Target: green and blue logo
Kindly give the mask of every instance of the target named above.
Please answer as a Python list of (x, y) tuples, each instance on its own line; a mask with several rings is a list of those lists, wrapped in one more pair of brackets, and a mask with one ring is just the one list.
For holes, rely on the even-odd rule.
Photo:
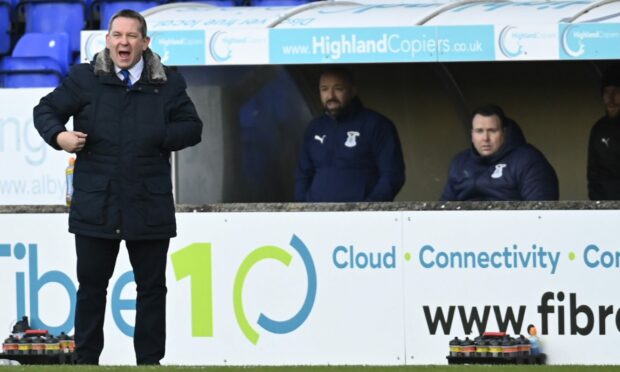
[[(194, 243), (172, 254), (171, 259), (177, 281), (189, 277), (191, 282), (192, 337), (213, 337), (213, 288), (211, 243)], [(256, 264), (267, 259), (274, 259), (289, 267), (293, 256), (286, 250), (276, 246), (267, 245), (258, 248), (251, 252), (242, 262), (235, 277), (233, 293), (233, 301), (235, 316), (242, 332), (251, 343), (257, 344), (260, 336), (256, 329), (252, 326), (245, 313), (242, 300), (244, 283), (249, 273)], [(309, 316), (315, 301), (317, 288), (317, 279), (315, 266), (309, 251), (307, 247), (299, 237), (293, 235), (290, 242), (291, 247), (298, 253), (301, 258), (306, 270), (308, 286), (305, 299), (299, 311), (287, 320), (275, 320), (261, 313), (256, 323), (266, 331), (277, 334), (284, 334), (292, 332), (301, 326)]]
[[(289, 243), (300, 256), (305, 266), (306, 270), (308, 285), (306, 296), (303, 304), (297, 313), (290, 318), (282, 321), (274, 320), (261, 313), (258, 319), (257, 324), (268, 332), (279, 334), (289, 333), (300, 327), (308, 317), (315, 301), (317, 285), (317, 280), (315, 267), (309, 251), (301, 239), (294, 235)], [(236, 275), (234, 286), (233, 298), (235, 314), (240, 327), (245, 336), (254, 344), (258, 343), (259, 336), (258, 332), (251, 326), (245, 314), (242, 302), (242, 297), (243, 287), (247, 275), (254, 265), (263, 260), (268, 259), (275, 259), (288, 267), (293, 256), (285, 250), (275, 246), (263, 246), (255, 250), (248, 255), (242, 263)]]

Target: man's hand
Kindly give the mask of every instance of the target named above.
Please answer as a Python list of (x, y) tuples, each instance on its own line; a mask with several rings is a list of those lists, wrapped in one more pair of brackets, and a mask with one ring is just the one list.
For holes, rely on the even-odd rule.
[(81, 132), (75, 131), (65, 131), (59, 133), (56, 138), (57, 144), (64, 150), (70, 153), (78, 152), (82, 150), (86, 143), (87, 134)]

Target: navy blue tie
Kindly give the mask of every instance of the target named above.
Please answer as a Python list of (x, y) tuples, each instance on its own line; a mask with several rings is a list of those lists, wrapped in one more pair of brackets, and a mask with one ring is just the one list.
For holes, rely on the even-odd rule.
[(130, 78), (130, 75), (128, 70), (123, 69), (120, 72), (124, 78), (123, 81), (124, 84), (128, 86), (126, 87), (131, 87), (132, 85)]

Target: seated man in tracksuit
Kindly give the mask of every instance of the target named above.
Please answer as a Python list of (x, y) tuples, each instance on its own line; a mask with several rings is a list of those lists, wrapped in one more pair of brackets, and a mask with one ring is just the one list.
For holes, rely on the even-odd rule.
[(455, 157), (450, 165), (448, 179), (441, 197), (443, 201), (489, 200), (496, 201), (522, 201), (558, 200), (559, 196), (558, 180), (554, 169), (541, 152), (526, 142), (523, 134), (517, 123), (506, 117), (500, 107), (493, 105), (486, 105), (474, 111), (472, 117), (471, 148), (460, 153)]
[(326, 71), (321, 75), (319, 85), (321, 101), (325, 110), (324, 114), (311, 121), (306, 130), (296, 173), (295, 200), (301, 202), (348, 202), (371, 201), (392, 201), (404, 183), (404, 163), (400, 141), (395, 126), (390, 120), (378, 113), (365, 108), (357, 96), (352, 74), (348, 70), (341, 68), (333, 68)]

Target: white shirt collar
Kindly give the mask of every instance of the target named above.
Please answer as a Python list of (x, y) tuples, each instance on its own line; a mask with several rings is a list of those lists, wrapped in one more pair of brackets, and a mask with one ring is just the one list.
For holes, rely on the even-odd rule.
[[(142, 57), (140, 59), (132, 68), (128, 69), (132, 86), (137, 81), (140, 79), (142, 72), (144, 68), (144, 61)], [(120, 73), (121, 69), (115, 65), (115, 71), (120, 80), (124, 79), (123, 75)]]

